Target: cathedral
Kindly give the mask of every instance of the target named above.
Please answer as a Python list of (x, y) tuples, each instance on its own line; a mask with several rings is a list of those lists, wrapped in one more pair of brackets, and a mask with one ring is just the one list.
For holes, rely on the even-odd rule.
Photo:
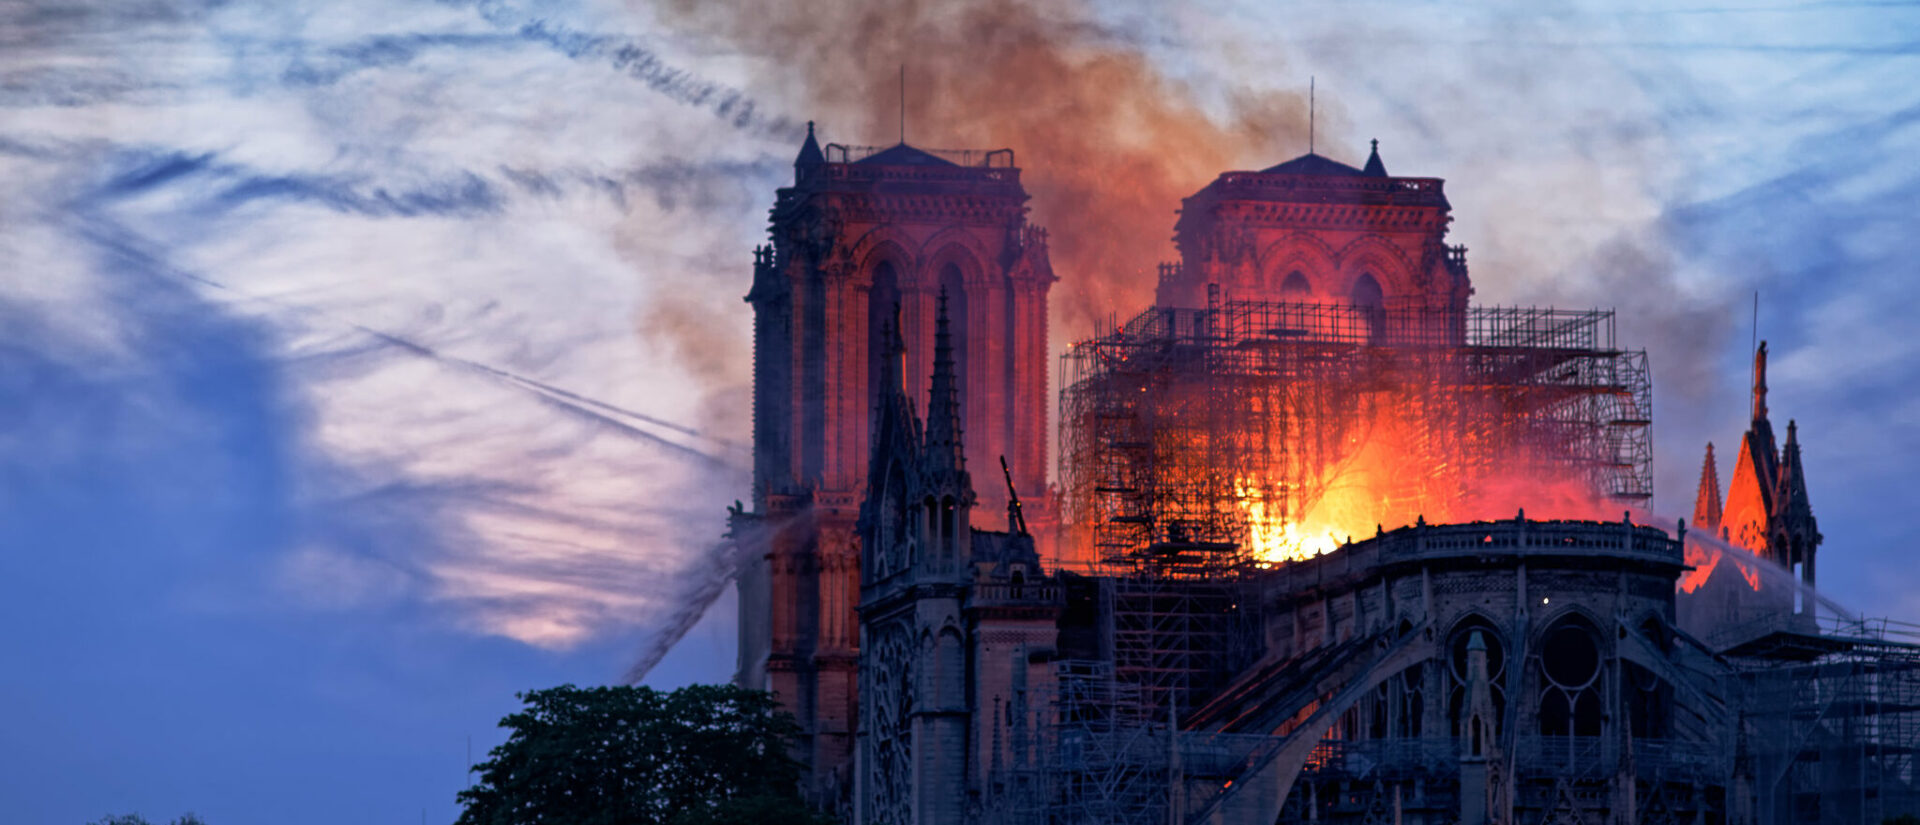
[[(1652, 521), (1647, 355), (1614, 342), (1611, 313), (1472, 307), (1465, 248), (1446, 242), (1451, 209), (1441, 179), (1389, 176), (1377, 146), (1359, 167), (1311, 153), (1260, 171), (1227, 171), (1183, 203), (1174, 230), (1180, 261), (1162, 264), (1153, 307), (1067, 352), (1055, 419), (1048, 396), (1047, 295), (1056, 278), (1010, 150), (958, 152), (820, 145), (810, 125), (754, 266), (754, 482), (752, 504), (731, 513), (730, 538), (741, 555), (738, 683), (772, 691), (800, 723), (806, 799), (849, 822), (927, 825), (1114, 823), (1711, 823), (1870, 822), (1920, 810), (1920, 644), (1822, 605), (1810, 589), (1819, 543), (1794, 426), (1777, 446), (1766, 409), (1765, 346), (1755, 354), (1753, 412), (1723, 501), (1710, 448), (1691, 524)], [(1375, 506), (1317, 538), (1301, 530), (1357, 477)], [(1049, 420), (1058, 423), (1059, 465), (1049, 474)]]

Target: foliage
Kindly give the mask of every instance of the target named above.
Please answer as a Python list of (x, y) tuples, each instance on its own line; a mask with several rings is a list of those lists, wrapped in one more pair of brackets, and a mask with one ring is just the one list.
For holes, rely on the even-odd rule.
[[(139, 814), (124, 814), (126, 815), (108, 816), (87, 825), (152, 825)], [(207, 825), (204, 821), (190, 811), (172, 821), (171, 825)]]
[(799, 731), (791, 716), (780, 711), (770, 694), (731, 686), (694, 685), (667, 693), (644, 687), (578, 688), (570, 685), (518, 694), (526, 707), (500, 723), (511, 732), (508, 741), (490, 752), (490, 760), (477, 766), (479, 782), (458, 796), (465, 807), (457, 825), (515, 825), (562, 822), (574, 825), (816, 825), (824, 819), (810, 812), (797, 793), (801, 765), (787, 753)]

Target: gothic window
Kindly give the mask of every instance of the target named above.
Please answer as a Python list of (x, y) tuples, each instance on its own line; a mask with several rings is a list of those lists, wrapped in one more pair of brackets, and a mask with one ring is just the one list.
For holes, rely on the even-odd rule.
[(1368, 338), (1375, 339), (1382, 333), (1385, 321), (1384, 295), (1381, 287), (1372, 274), (1363, 272), (1353, 287), (1350, 298), (1352, 305), (1358, 309)]
[(1491, 623), (1479, 617), (1472, 617), (1461, 622), (1449, 637), (1447, 662), (1449, 686), (1448, 715), (1452, 737), (1467, 736), (1468, 688), (1468, 648), (1473, 632), (1478, 631), (1486, 650), (1486, 665), (1495, 718), (1492, 723), (1497, 732), (1501, 727), (1506, 703), (1505, 688), (1505, 651), (1500, 635)]
[(1542, 637), (1540, 660), (1541, 687), (1538, 712), (1540, 733), (1547, 736), (1597, 736), (1601, 735), (1603, 665), (1597, 632), (1583, 621), (1571, 618), (1560, 622)]
[(1401, 672), (1394, 680), (1395, 687), (1396, 713), (1394, 734), (1400, 738), (1419, 738), (1422, 734), (1422, 722), (1425, 709), (1423, 676), (1424, 668), (1419, 665), (1414, 665)]
[(1281, 300), (1288, 302), (1305, 302), (1311, 299), (1311, 288), (1307, 277), (1300, 270), (1293, 270), (1286, 277), (1281, 286)]

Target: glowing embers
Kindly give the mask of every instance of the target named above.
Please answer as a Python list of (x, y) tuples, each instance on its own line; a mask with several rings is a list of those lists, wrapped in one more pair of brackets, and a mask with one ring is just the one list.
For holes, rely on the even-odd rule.
[(1324, 330), (1309, 321), (1343, 319), (1352, 308), (1230, 302), (1207, 310), (1157, 308), (1075, 347), (1065, 358), (1061, 404), (1061, 477), (1069, 529), (1065, 560), (1128, 563), (1140, 549), (1163, 541), (1233, 544), (1245, 561), (1275, 565), (1325, 554), (1345, 541), (1408, 525), (1512, 518), (1523, 507), (1531, 517), (1618, 520), (1622, 509), (1645, 500), (1645, 360), (1615, 352), (1599, 332), (1606, 315), (1495, 311), (1395, 315), (1382, 335)]
[(1470, 440), (1451, 435), (1446, 408), (1414, 393), (1380, 393), (1363, 405), (1361, 422), (1338, 427), (1343, 441), (1319, 453), (1324, 463), (1308, 472), (1296, 465), (1278, 464), (1232, 477), (1234, 503), (1245, 522), (1244, 549), (1255, 562), (1270, 564), (1298, 561), (1335, 551), (1348, 541), (1419, 522), (1452, 523), (1513, 518), (1522, 509), (1535, 518), (1618, 520), (1622, 507), (1598, 494), (1588, 479), (1565, 464), (1532, 460), (1525, 445), (1502, 439), (1502, 434)]
[(1308, 559), (1337, 549), (1343, 541), (1330, 529), (1320, 536), (1284, 516), (1284, 496), (1272, 492), (1273, 486), (1242, 477), (1234, 480), (1237, 504), (1246, 518), (1247, 538), (1245, 548), (1258, 562), (1270, 564)]
[(1677, 580), (1677, 589), (1682, 593), (1693, 594), (1714, 577), (1716, 570), (1724, 563), (1753, 593), (1761, 590), (1761, 567), (1758, 559), (1753, 557), (1741, 558), (1752, 552), (1731, 543), (1697, 532), (1688, 532), (1685, 543), (1685, 562), (1688, 567)]

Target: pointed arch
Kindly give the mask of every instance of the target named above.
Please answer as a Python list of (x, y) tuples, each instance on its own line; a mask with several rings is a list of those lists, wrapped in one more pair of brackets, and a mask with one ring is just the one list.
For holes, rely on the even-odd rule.
[(1303, 303), (1311, 300), (1313, 291), (1310, 280), (1302, 270), (1292, 268), (1279, 283), (1278, 293), (1282, 301), (1297, 303)]
[(892, 264), (896, 275), (903, 287), (912, 285), (922, 265), (921, 257), (914, 252), (919, 247), (907, 231), (890, 225), (884, 225), (870, 229), (848, 247), (848, 259), (855, 265), (851, 275), (859, 286), (871, 286), (875, 268), (883, 262)]
[[(1339, 270), (1337, 252), (1319, 236), (1304, 232), (1293, 232), (1268, 245), (1260, 256), (1258, 265), (1274, 287), (1282, 290), (1291, 273), (1298, 271), (1310, 286), (1324, 289), (1326, 285), (1334, 281)], [(1290, 301), (1301, 300), (1292, 298), (1279, 298)]]
[(1537, 635), (1535, 647), (1539, 652), (1535, 669), (1538, 733), (1547, 736), (1601, 736), (1610, 697), (1607, 690), (1612, 662), (1610, 639), (1599, 628), (1607, 626), (1576, 607), (1560, 611)]
[(1463, 736), (1470, 730), (1467, 661), (1467, 649), (1473, 633), (1478, 632), (1486, 648), (1488, 680), (1495, 711), (1494, 727), (1497, 733), (1502, 725), (1507, 700), (1506, 689), (1511, 680), (1510, 673), (1516, 666), (1510, 662), (1512, 649), (1509, 636), (1501, 626), (1483, 613), (1471, 610), (1453, 623), (1444, 639), (1440, 653), (1444, 670), (1442, 682), (1446, 716), (1453, 736)]
[(920, 257), (924, 264), (923, 276), (937, 275), (948, 263), (957, 266), (963, 274), (965, 284), (983, 286), (998, 273), (989, 271), (989, 264), (995, 257), (973, 233), (964, 228), (950, 226), (929, 237), (920, 247)]
[(1388, 299), (1396, 299), (1416, 295), (1419, 290), (1414, 275), (1414, 263), (1402, 249), (1381, 236), (1371, 234), (1360, 237), (1345, 245), (1337, 254), (1338, 270), (1342, 283), (1328, 285), (1336, 294), (1349, 295), (1362, 274), (1372, 274)]

